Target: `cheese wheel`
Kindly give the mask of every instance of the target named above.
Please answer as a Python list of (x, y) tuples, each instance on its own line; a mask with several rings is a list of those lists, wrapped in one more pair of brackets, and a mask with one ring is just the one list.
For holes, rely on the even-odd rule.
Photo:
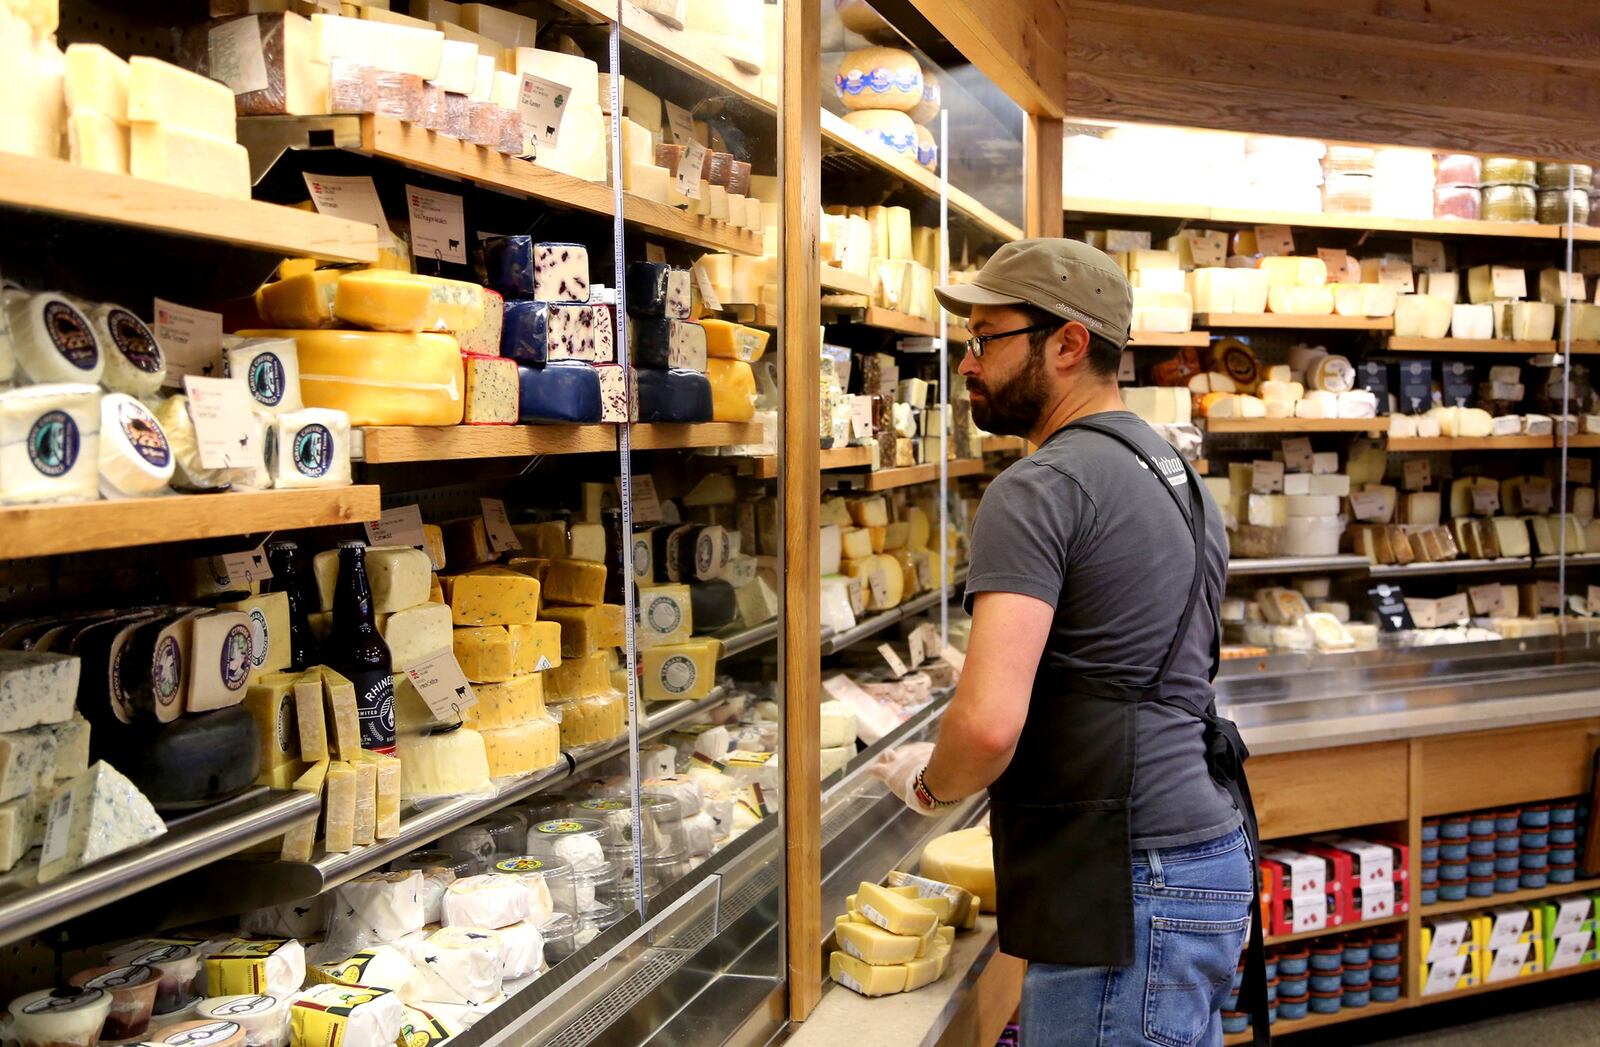
[(104, 369), (104, 358), (92, 323), (84, 313), (64, 296), (52, 292), (30, 295), (10, 294), (5, 303), (17, 368), (30, 382), (100, 382)]
[(908, 111), (913, 121), (921, 125), (929, 125), (937, 115), (941, 107), (941, 93), (938, 81), (931, 71), (924, 67), (922, 69), (923, 85), (922, 97), (918, 104)]
[(347, 411), (351, 425), (453, 425), (461, 423), (464, 409), (464, 368), (456, 339), (445, 334), (322, 330), (250, 330), (238, 332), (245, 337), (290, 338), (296, 341), (302, 397), (306, 407), (325, 407)]
[(153, 414), (138, 400), (124, 393), (114, 392), (102, 397), (99, 448), (100, 491), (105, 498), (149, 496), (165, 490), (174, 473), (174, 457), (165, 433)]
[(1311, 389), (1335, 393), (1349, 392), (1354, 386), (1355, 371), (1348, 359), (1339, 355), (1330, 354), (1318, 358), (1308, 369), (1306, 375), (1306, 383)]
[(884, 109), (908, 111), (921, 104), (924, 84), (921, 68), (915, 57), (908, 52), (897, 48), (872, 46), (850, 52), (841, 59), (835, 77), (836, 94), (846, 108), (854, 110)]
[(835, 9), (841, 22), (847, 29), (869, 39), (895, 38), (895, 33), (889, 23), (865, 0), (835, 0)]
[(938, 152), (936, 140), (931, 132), (925, 127), (919, 124), (916, 128), (917, 148), (916, 157), (918, 164), (931, 171), (937, 171), (937, 160)]
[(917, 153), (917, 141), (916, 126), (905, 113), (891, 110), (862, 110), (845, 114), (845, 121), (871, 141), (886, 147), (892, 152), (915, 160)]
[(1235, 391), (1247, 393), (1256, 390), (1260, 377), (1260, 364), (1252, 349), (1238, 339), (1226, 338), (1218, 341), (1210, 350), (1212, 369), (1225, 375), (1232, 380)]
[(89, 500), (96, 498), (100, 391), (93, 385), (75, 383), (38, 385), (0, 392), (0, 504)]
[(141, 397), (153, 396), (158, 392), (165, 378), (166, 366), (163, 351), (152, 333), (140, 318), (125, 308), (111, 303), (95, 306), (90, 315), (104, 359), (103, 384), (110, 390)]

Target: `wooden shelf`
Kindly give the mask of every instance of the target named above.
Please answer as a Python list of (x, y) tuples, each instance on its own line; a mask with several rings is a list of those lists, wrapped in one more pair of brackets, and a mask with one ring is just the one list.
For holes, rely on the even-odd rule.
[(370, 427), (363, 430), (365, 447), (364, 460), (370, 464), (604, 452), (615, 452), (617, 448), (616, 427), (610, 423), (589, 425), (465, 425), (442, 427)]
[(1511, 450), (1554, 450), (1556, 445), (1552, 436), (1504, 436), (1479, 438), (1423, 437), (1389, 437), (1388, 450), (1392, 452), (1445, 452)]
[[(622, 0), (622, 37), (625, 42), (671, 67), (705, 82), (717, 90), (707, 94), (730, 94), (766, 113), (776, 113), (776, 99), (765, 97), (761, 72), (719, 53), (714, 40), (705, 33), (672, 27), (629, 0)], [(598, 3), (593, 0), (559, 0), (559, 5), (607, 25), (615, 23), (617, 4)]]
[(992, 435), (983, 437), (982, 448), (985, 454), (991, 453), (1006, 454), (1028, 454), (1028, 444), (1025, 438), (1012, 436), (996, 436)]
[(1551, 884), (1543, 888), (1526, 889), (1513, 892), (1500, 893), (1484, 898), (1470, 898), (1459, 901), (1443, 902), (1421, 907), (1420, 912), (1423, 918), (1475, 910), (1502, 905), (1519, 903), (1600, 889), (1600, 878), (1594, 879), (1581, 879), (1569, 884)]
[(821, 268), (820, 286), (825, 293), (837, 293), (856, 294), (870, 296), (872, 292), (872, 282), (870, 278), (851, 273), (835, 266), (823, 264)]
[(1600, 961), (1551, 970), (1543, 970), (1527, 976), (1499, 981), (1481, 983), (1472, 987), (1424, 996), (1414, 1005), (1422, 1005), (1463, 998), (1497, 990), (1510, 988), (1572, 975), (1600, 971)]
[[(1557, 352), (1559, 343), (1553, 341), (1524, 341), (1493, 339), (1484, 340), (1449, 338), (1435, 339), (1415, 337), (1392, 337), (1386, 340), (1386, 349), (1399, 352), (1432, 352), (1522, 354), (1532, 355)], [(1579, 345), (1585, 343), (1574, 343), (1574, 353), (1580, 352)]]
[[(1586, 449), (1600, 448), (1600, 434), (1570, 434), (1567, 439), (1568, 448)], [(1556, 446), (1559, 446), (1559, 437), (1556, 437)]]
[[(1305, 1019), (1279, 1021), (1271, 1026), (1272, 1036), (1276, 1037), (1358, 1019), (1392, 1013), (1408, 1008), (1412, 1003), (1409, 999), (1404, 998), (1393, 1003), (1369, 1005), (1361, 1008), (1344, 1008), (1332, 1014), (1309, 1013)], [(1252, 1039), (1251, 1033), (1247, 1031), (1243, 1033), (1225, 1035), (1223, 1042), (1227, 1045), (1244, 1044), (1250, 1043)]]
[(875, 306), (869, 306), (864, 312), (862, 319), (858, 321), (844, 321), (877, 328), (912, 337), (937, 337), (938, 327), (934, 322), (904, 313)]
[(379, 489), (376, 485), (303, 490), (276, 490), (186, 495), (109, 501), (0, 507), (0, 560), (146, 545), (186, 540), (263, 533), (271, 531), (364, 522), (378, 519), (381, 511)]
[(1129, 348), (1161, 347), (1207, 347), (1210, 343), (1210, 332), (1203, 330), (1193, 330), (1186, 332), (1156, 332), (1134, 331), (1130, 334)]
[[(1241, 225), (1262, 225), (1277, 224), (1303, 227), (1453, 236), (1486, 236), (1554, 240), (1566, 239), (1566, 226), (1448, 219), (1411, 219), (1372, 214), (1314, 213), (1273, 211), (1220, 207), (1198, 204), (1125, 201), (1069, 196), (1064, 197), (1064, 210), (1076, 214), (1113, 217), (1178, 218)], [(1573, 231), (1575, 240), (1600, 240), (1600, 229), (1577, 225)]]
[(1380, 433), (1387, 432), (1389, 423), (1387, 417), (1364, 419), (1301, 419), (1297, 418), (1275, 419), (1264, 418), (1236, 419), (1204, 419), (1206, 432), (1211, 433), (1324, 433), (1332, 432), (1361, 433), (1365, 432)]
[[(465, 179), (490, 188), (517, 193), (555, 205), (605, 215), (615, 212), (611, 187), (560, 173), (500, 152), (426, 130), (417, 125), (389, 117), (364, 116), (360, 118), (361, 151), (411, 167)], [(631, 194), (624, 197), (624, 218), (641, 231), (730, 253), (760, 255), (763, 236)]]
[(1269, 313), (1258, 314), (1216, 313), (1198, 313), (1193, 320), (1196, 326), (1211, 329), (1248, 328), (1263, 329), (1304, 329), (1388, 331), (1393, 329), (1393, 317), (1353, 317), (1330, 314), (1315, 316)]
[(170, 236), (216, 241), (286, 256), (307, 256), (341, 262), (372, 262), (377, 259), (376, 230), (372, 226), (261, 201), (233, 199), (127, 176), (90, 170), (64, 161), (7, 154), (0, 164), (0, 206), (44, 212), (80, 220), (98, 222)]
[[(866, 446), (851, 446), (820, 450), (820, 469), (824, 471), (846, 469), (857, 469), (871, 465), (872, 449)], [(741, 460), (752, 463), (748, 475), (758, 479), (776, 479), (778, 475), (778, 460), (776, 456), (761, 456)]]
[(630, 426), (631, 446), (633, 450), (658, 450), (709, 447), (758, 443), (762, 437), (762, 427), (756, 423), (711, 422), (690, 424), (640, 423)]
[(1331, 928), (1326, 928), (1281, 935), (1267, 935), (1264, 944), (1271, 946), (1333, 935), (1339, 935), (1357, 932), (1364, 930), (1407, 923), (1408, 918), (1407, 914), (1400, 914), (1378, 919), (1358, 922)]
[[(859, 490), (878, 491), (938, 481), (939, 473), (938, 462), (908, 467), (881, 469), (875, 472), (849, 476), (839, 478)], [(952, 478), (980, 474), (986, 471), (982, 459), (957, 459), (948, 462), (948, 475)]]

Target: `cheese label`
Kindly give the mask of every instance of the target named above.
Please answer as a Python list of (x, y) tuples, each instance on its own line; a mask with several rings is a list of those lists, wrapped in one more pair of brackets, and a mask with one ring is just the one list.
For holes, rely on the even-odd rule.
[(53, 409), (39, 416), (29, 430), (27, 446), (29, 461), (38, 472), (47, 477), (59, 477), (70, 471), (77, 462), (81, 448), (80, 429), (69, 413)]
[(454, 194), (432, 191), (407, 184), (406, 191), (412, 236), (412, 256), (416, 258), (464, 264), (468, 261), (465, 249), (466, 243), (462, 196)]
[(363, 524), (370, 544), (377, 546), (393, 546), (398, 545), (424, 547), (426, 542), (420, 510), (417, 505), (405, 505), (384, 510), (378, 521)]
[(1500, 498), (1498, 484), (1475, 484), (1471, 491), (1474, 514), (1485, 515), (1491, 515), (1500, 509)]
[(1284, 462), (1259, 460), (1252, 463), (1252, 492), (1261, 494), (1280, 493), (1284, 490)]
[(72, 789), (64, 789), (54, 798), (49, 813), (46, 833), (40, 861), (42, 865), (58, 862), (64, 857), (68, 843), (69, 825), (73, 803)]
[(171, 460), (171, 451), (165, 435), (151, 413), (138, 401), (131, 399), (120, 401), (117, 408), (116, 422), (128, 443), (143, 459), (156, 468), (164, 468)]
[(455, 657), (453, 650), (446, 649), (414, 665), (406, 667), (405, 672), (419, 695), (437, 718), (460, 720), (462, 711), (475, 705), (478, 700)]
[(1526, 273), (1523, 269), (1515, 267), (1491, 266), (1492, 293), (1495, 298), (1519, 299), (1527, 297)]
[(182, 388), (185, 375), (210, 375), (216, 373), (222, 345), (223, 319), (222, 314), (183, 306), (156, 298), (154, 302), (155, 336), (163, 351), (167, 365), (164, 385)]
[(305, 173), (303, 177), (318, 213), (376, 225), (382, 230), (387, 230), (387, 223), (373, 180), (370, 176), (340, 176)]
[(1427, 459), (1407, 460), (1404, 464), (1403, 486), (1408, 490), (1422, 491), (1429, 487), (1431, 483), (1431, 465)]
[(692, 659), (683, 655), (672, 655), (665, 660), (661, 666), (659, 679), (664, 689), (675, 694), (681, 694), (693, 688), (698, 676), (698, 671)]
[(230, 628), (221, 645), (220, 664), (221, 677), (225, 687), (232, 692), (244, 686), (254, 665), (252, 654), (253, 645), (251, 625), (238, 624)]
[(890, 644), (884, 643), (875, 648), (884, 659), (894, 677), (898, 679), (906, 675), (909, 671), (904, 662)]
[(152, 692), (158, 704), (164, 707), (170, 706), (176, 701), (181, 690), (183, 672), (181, 647), (176, 637), (168, 635), (162, 638), (152, 656), (151, 678)]
[(1310, 439), (1302, 437), (1285, 439), (1282, 443), (1283, 463), (1285, 469), (1297, 472), (1308, 472), (1312, 470), (1313, 462), (1313, 451)]
[(665, 595), (659, 595), (652, 599), (646, 611), (646, 621), (652, 631), (663, 634), (670, 634), (676, 632), (682, 623), (682, 607), (679, 601)]
[(487, 538), (491, 549), (495, 552), (519, 551), (523, 548), (520, 541), (510, 524), (503, 500), (490, 498), (480, 498), (481, 513), (485, 523)]
[(223, 378), (207, 378), (191, 374), (184, 376), (183, 383), (188, 399), (188, 410), (196, 435), (201, 466), (206, 469), (242, 468), (261, 457), (255, 443), (259, 438), (254, 426), (248, 391), (242, 383)]
[(108, 311), (105, 322), (114, 347), (127, 361), (140, 371), (153, 374), (161, 370), (164, 364), (161, 348), (148, 328), (139, 318), (127, 310), (119, 307)]
[(332, 466), (335, 455), (334, 437), (328, 428), (318, 423), (310, 423), (299, 429), (294, 436), (292, 447), (283, 449), (289, 453), (296, 471), (310, 479), (324, 476)]
[(652, 565), (650, 558), (651, 551), (648, 539), (643, 537), (636, 537), (633, 543), (632, 558), (634, 577), (640, 581), (653, 577)]
[(72, 365), (82, 370), (92, 371), (99, 360), (99, 347), (92, 329), (84, 315), (65, 302), (52, 302), (44, 307), (43, 318), (46, 331), (56, 351)]
[(1263, 256), (1290, 256), (1294, 254), (1294, 241), (1292, 231), (1288, 225), (1257, 225), (1255, 229), (1258, 251)]
[(516, 874), (541, 871), (546, 867), (546, 863), (541, 859), (525, 856), (515, 858), (505, 859), (496, 863), (494, 867), (497, 872)]
[[(1348, 253), (1344, 249), (1328, 248), (1318, 248), (1317, 252), (1318, 256), (1324, 263), (1330, 283), (1341, 282), (1348, 263)], [(1225, 260), (1209, 264), (1221, 266), (1225, 264)]]
[(1415, 269), (1435, 271), (1443, 271), (1447, 269), (1444, 244), (1439, 240), (1413, 238), (1412, 243), (1412, 264)]
[(553, 820), (537, 825), (535, 831), (548, 835), (566, 835), (578, 832), (584, 831), (584, 826), (579, 822), (567, 820)]
[(239, 1035), (241, 1031), (241, 1026), (232, 1021), (217, 1021), (189, 1026), (165, 1036), (160, 1042), (175, 1047), (209, 1047), (226, 1043)]
[(539, 146), (553, 150), (557, 147), (560, 128), (572, 95), (571, 88), (564, 84), (525, 73), (521, 77), (518, 102), (524, 128), (529, 129), (533, 138)]
[[(1499, 614), (1503, 608), (1503, 589), (1497, 582), (1472, 587), (1467, 591), (1472, 608), (1478, 615), (1487, 616)], [(1591, 607), (1594, 607), (1593, 600), (1597, 588), (1591, 585)]]
[(275, 353), (263, 352), (251, 361), (245, 377), (247, 388), (252, 398), (266, 406), (277, 406), (282, 400), (286, 388), (285, 370), (281, 360)]

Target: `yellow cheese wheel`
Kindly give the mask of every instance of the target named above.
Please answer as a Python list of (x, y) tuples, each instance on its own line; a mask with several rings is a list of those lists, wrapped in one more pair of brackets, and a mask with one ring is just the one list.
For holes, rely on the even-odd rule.
[(453, 425), (461, 423), (464, 407), (464, 369), (457, 339), (445, 334), (330, 330), (271, 329), (240, 331), (241, 336), (291, 338), (296, 340), (302, 395), (306, 406), (346, 410), (352, 425)]
[(871, 46), (847, 53), (840, 61), (835, 78), (836, 93), (846, 108), (854, 110), (885, 109), (907, 111), (919, 105), (923, 99), (923, 79), (921, 67), (913, 55), (898, 48)]
[(834, 6), (840, 20), (844, 27), (870, 40), (894, 40), (897, 36), (889, 23), (864, 0), (835, 0)]
[(931, 171), (937, 172), (937, 160), (938, 152), (936, 140), (930, 129), (918, 124), (915, 129), (917, 143), (916, 148), (916, 159), (919, 165)]
[(941, 108), (941, 93), (938, 81), (932, 72), (926, 67), (922, 67), (923, 86), (922, 97), (918, 104), (908, 111), (913, 121), (921, 125), (931, 125)]
[(992, 838), (987, 826), (980, 826), (943, 835), (929, 842), (922, 853), (920, 871), (922, 876), (961, 887), (978, 896), (982, 912), (995, 912), (996, 892)]
[(916, 126), (905, 113), (892, 110), (860, 110), (846, 114), (845, 121), (874, 143), (882, 146), (894, 153), (915, 161), (917, 154), (917, 141)]

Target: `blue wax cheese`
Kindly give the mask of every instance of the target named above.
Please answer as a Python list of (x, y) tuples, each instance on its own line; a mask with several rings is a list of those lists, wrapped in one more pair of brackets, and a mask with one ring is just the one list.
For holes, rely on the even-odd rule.
[(669, 267), (664, 263), (641, 261), (630, 262), (626, 272), (626, 308), (631, 317), (666, 317)]
[(167, 828), (149, 801), (132, 782), (105, 761), (99, 761), (82, 774), (58, 786), (52, 797), (38, 875), (40, 884), (50, 882), (87, 865), (143, 844), (164, 834)]
[(543, 302), (523, 300), (507, 300), (504, 305), (500, 355), (531, 365), (542, 366), (547, 360), (550, 341), (551, 312), (555, 307)]
[(642, 369), (636, 372), (639, 393), (638, 412), (640, 422), (661, 422), (674, 423), (705, 422), (712, 420), (712, 401), (710, 384), (705, 375), (683, 369), (663, 370)]
[(522, 364), (518, 366), (519, 392), (519, 421), (524, 424), (542, 422), (597, 423), (601, 420), (602, 411), (599, 376), (597, 370), (585, 361), (551, 361), (545, 367), (535, 367)]

